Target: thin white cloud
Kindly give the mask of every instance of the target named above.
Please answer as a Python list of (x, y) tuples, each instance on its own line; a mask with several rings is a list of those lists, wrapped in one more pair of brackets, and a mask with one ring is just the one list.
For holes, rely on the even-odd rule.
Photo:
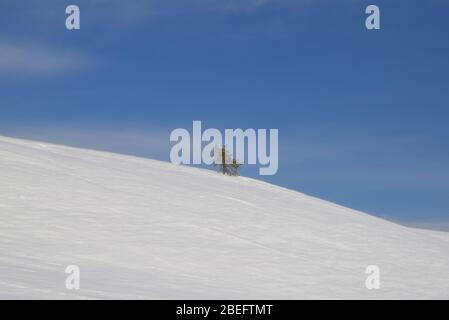
[(247, 11), (256, 9), (261, 8), (267, 5), (275, 5), (286, 6), (290, 7), (312, 2), (314, 0), (194, 0), (184, 3), (196, 4), (198, 8), (206, 8), (204, 7), (214, 8), (219, 10), (238, 11)]
[[(108, 20), (112, 19), (114, 23), (127, 22), (135, 22), (152, 16), (174, 13), (210, 12), (210, 10), (219, 11), (237, 12), (242, 11), (248, 11), (259, 8), (269, 4), (287, 5), (290, 6), (312, 1), (314, 0), (186, 0), (84, 0), (77, 0), (74, 4), (78, 5), (81, 10), (81, 17), (86, 11), (91, 18), (95, 15), (97, 19), (107, 18)], [(29, 10), (23, 12), (42, 17), (43, 15), (60, 18), (61, 13), (61, 8), (66, 4), (61, 4), (61, 0), (28, 0)], [(12, 7), (18, 9), (15, 5), (16, 0), (3, 0), (7, 4)], [(19, 6), (21, 12), (24, 10)]]
[(252, 8), (256, 8), (271, 2), (270, 0), (206, 0), (195, 0), (196, 4), (201, 5), (210, 5), (216, 8), (223, 9), (228, 9), (235, 10)]
[(78, 52), (70, 50), (62, 50), (51, 47), (33, 43), (22, 43), (0, 40), (0, 73), (38, 74), (39, 75), (54, 74), (66, 72), (79, 71), (85, 69), (92, 64), (92, 60)]
[(11, 12), (14, 14), (28, 17), (30, 19), (39, 19), (39, 21), (64, 21), (65, 9), (70, 3), (76, 5), (80, 8), (81, 16), (81, 22), (87, 16), (91, 19), (104, 23), (107, 19), (109, 24), (114, 24), (122, 22), (137, 21), (143, 18), (157, 14), (159, 7), (167, 2), (171, 2), (177, 5), (184, 3), (178, 0), (165, 1), (167, 0), (78, 0), (71, 2), (66, 2), (59, 0), (28, 0), (26, 8), (22, 5), (19, 5), (17, 0), (2, 0), (2, 4)]
[(0, 135), (12, 137), (39, 141), (89, 149), (118, 153), (151, 158), (161, 160), (168, 160), (170, 149), (169, 130), (155, 128), (146, 130), (134, 128), (103, 128), (68, 126), (40, 126), (36, 125), (26, 126), (8, 126), (2, 125), (0, 129)]

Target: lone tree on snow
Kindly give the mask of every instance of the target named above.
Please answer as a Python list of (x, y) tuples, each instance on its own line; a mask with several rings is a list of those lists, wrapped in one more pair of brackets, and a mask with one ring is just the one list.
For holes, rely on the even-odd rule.
[(220, 148), (216, 148), (215, 152), (216, 160), (215, 165), (219, 167), (219, 172), (223, 173), (225, 175), (236, 176), (238, 175), (238, 171), (240, 167), (242, 164), (238, 163), (236, 159), (233, 159), (230, 153), (226, 148), (227, 147), (224, 147)]

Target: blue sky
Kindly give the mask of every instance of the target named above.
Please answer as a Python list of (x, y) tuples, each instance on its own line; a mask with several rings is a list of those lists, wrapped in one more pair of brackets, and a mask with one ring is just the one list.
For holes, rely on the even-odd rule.
[[(0, 7), (0, 134), (48, 141), (167, 160), (169, 152), (169, 133), (177, 127), (190, 128), (193, 120), (202, 120), (204, 127), (225, 128), (280, 128), (280, 167), (277, 175), (262, 179), (396, 221), (449, 221), (449, 128), (448, 124), (449, 75), (449, 2), (441, 0), (418, 1), (290, 0), (203, 0), (181, 1), (134, 0), (24, 1), (2, 0)], [(381, 31), (369, 31), (364, 28), (365, 7), (374, 3), (381, 8)], [(65, 30), (65, 6), (76, 3), (81, 8), (81, 31)], [(245, 167), (242, 174), (257, 177), (257, 168)]]

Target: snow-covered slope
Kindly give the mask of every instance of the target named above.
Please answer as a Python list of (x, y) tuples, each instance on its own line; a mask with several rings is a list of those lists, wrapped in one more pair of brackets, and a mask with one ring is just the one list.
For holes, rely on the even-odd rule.
[[(449, 238), (447, 233), (408, 228), (296, 192), (247, 178), (225, 177), (210, 171), (139, 158), (0, 137), (0, 298), (174, 298), (185, 299), (208, 298), (247, 299), (356, 298), (449, 298)], [(65, 268), (69, 265), (79, 265), (81, 272), (81, 290), (65, 289)], [(368, 290), (365, 286), (367, 265), (379, 265), (381, 286), (380, 290)]]

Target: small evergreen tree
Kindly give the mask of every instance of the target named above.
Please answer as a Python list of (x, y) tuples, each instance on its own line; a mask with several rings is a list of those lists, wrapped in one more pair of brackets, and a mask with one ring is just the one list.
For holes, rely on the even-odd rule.
[(238, 163), (236, 159), (233, 159), (230, 153), (226, 148), (227, 147), (224, 147), (220, 148), (216, 148), (215, 151), (215, 156), (216, 158), (215, 165), (219, 167), (219, 172), (223, 173), (225, 175), (236, 176), (238, 175), (238, 171), (242, 164)]

